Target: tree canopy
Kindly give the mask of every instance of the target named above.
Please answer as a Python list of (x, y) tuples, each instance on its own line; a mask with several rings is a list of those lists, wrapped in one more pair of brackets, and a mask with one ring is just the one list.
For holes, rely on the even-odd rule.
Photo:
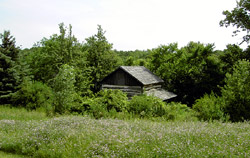
[(244, 32), (243, 40), (241, 43), (250, 41), (250, 8), (250, 0), (239, 0), (241, 1), (237, 1), (237, 6), (231, 11), (229, 11), (227, 10), (222, 13), (227, 17), (225, 19), (220, 21), (220, 25), (223, 26), (227, 27), (231, 25), (236, 27), (237, 29), (233, 32), (234, 36), (238, 35), (239, 32)]
[[(83, 42), (79, 42), (73, 34), (72, 25), (66, 26), (62, 23), (58, 25), (60, 33), (51, 35), (49, 38), (44, 38), (31, 48), (22, 50), (15, 45), (15, 38), (7, 31), (0, 35), (1, 40), (0, 49), (0, 100), (1, 104), (10, 104), (14, 106), (23, 106), (30, 110), (40, 108), (46, 109), (48, 115), (75, 112), (85, 113), (85, 111), (91, 112), (95, 116), (103, 116), (107, 112), (135, 112), (140, 106), (147, 107), (145, 104), (151, 104), (150, 109), (160, 109), (158, 112), (164, 111), (164, 107), (165, 103), (156, 101), (145, 96), (139, 97), (135, 97), (132, 102), (127, 102), (126, 95), (118, 91), (110, 91), (100, 92), (100, 81), (119, 66), (125, 65), (134, 66), (145, 66), (159, 77), (164, 80), (163, 88), (168, 91), (173, 92), (178, 96), (172, 101), (181, 102), (173, 105), (172, 108), (179, 107), (192, 108), (197, 111), (199, 119), (208, 120), (213, 119), (224, 120), (241, 121), (250, 119), (249, 110), (250, 100), (248, 96), (249, 92), (249, 72), (250, 46), (245, 50), (235, 44), (228, 44), (226, 49), (222, 50), (215, 50), (214, 44), (205, 44), (198, 42), (190, 42), (185, 46), (179, 48), (177, 43), (172, 43), (165, 45), (161, 45), (156, 48), (146, 50), (124, 51), (113, 50), (112, 45), (105, 36), (105, 32), (99, 24), (97, 28), (97, 33), (87, 38)], [(244, 37), (244, 42), (249, 42), (249, 1), (241, 0), (232, 12), (226, 11), (223, 13), (228, 17), (220, 23), (227, 27), (231, 24), (239, 29), (234, 33), (241, 31), (248, 32)], [(145, 111), (142, 109), (139, 114), (144, 116)], [(125, 107), (130, 104), (130, 110)]]

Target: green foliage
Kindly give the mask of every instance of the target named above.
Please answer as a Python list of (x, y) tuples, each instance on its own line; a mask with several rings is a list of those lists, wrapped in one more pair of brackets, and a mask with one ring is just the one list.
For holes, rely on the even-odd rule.
[(237, 6), (231, 11), (229, 11), (227, 10), (222, 13), (227, 17), (225, 19), (220, 21), (220, 25), (223, 26), (227, 27), (231, 25), (237, 27), (237, 29), (233, 32), (234, 36), (238, 35), (239, 32), (245, 32), (246, 35), (243, 36), (243, 40), (242, 43), (245, 42), (249, 42), (250, 40), (250, 34), (249, 36), (250, 28), (250, 0), (239, 0), (241, 1), (237, 1)]
[[(205, 44), (191, 42), (186, 46), (179, 49), (177, 43), (166, 45), (162, 45), (155, 49), (144, 51), (137, 50), (133, 51), (122, 51), (112, 50), (112, 44), (108, 42), (105, 36), (105, 32), (99, 25), (96, 34), (86, 39), (86, 43), (79, 43), (72, 33), (72, 26), (66, 27), (62, 22), (59, 26), (60, 33), (43, 39), (30, 49), (21, 50), (15, 46), (15, 40), (7, 30), (0, 36), (2, 41), (0, 49), (0, 100), (1, 104), (12, 104), (12, 106), (21, 106), (31, 109), (37, 109), (42, 108), (46, 109), (49, 114), (53, 112), (60, 114), (70, 112), (87, 113), (92, 115), (96, 118), (106, 117), (131, 116), (151, 118), (154, 117), (160, 117), (167, 120), (187, 120), (193, 117), (193, 111), (184, 104), (190, 106), (194, 103), (194, 108), (198, 113), (198, 117), (203, 120), (226, 119), (224, 112), (230, 116), (232, 121), (240, 121), (249, 119), (249, 93), (248, 62), (244, 61), (237, 62), (243, 59), (250, 60), (250, 47), (243, 51), (239, 46), (233, 45), (228, 45), (224, 51), (214, 51), (214, 46), (211, 44), (203, 45)], [(98, 92), (100, 87), (99, 82), (112, 71), (121, 64), (126, 65), (139, 65), (147, 67), (153, 72), (164, 80), (163, 88), (175, 93), (179, 96), (175, 99), (181, 103), (164, 104), (161, 100), (144, 95), (140, 96), (136, 96), (128, 103), (126, 95), (119, 91), (104, 91)], [(249, 21), (249, 0), (240, 0), (237, 7), (231, 12), (225, 11), (226, 19), (220, 23), (226, 27), (232, 24), (238, 28), (237, 32), (241, 29), (248, 32), (243, 41), (249, 41), (249, 31), (248, 24), (244, 24), (243, 22)], [(204, 95), (213, 92), (211, 95)]]
[(213, 50), (213, 45), (205, 45), (198, 43), (190, 42), (188, 45), (180, 49), (177, 48), (177, 44), (171, 44), (167, 46), (162, 46), (154, 50), (153, 50), (150, 64), (149, 68), (164, 80), (164, 88), (177, 94), (177, 100), (190, 106), (194, 103), (195, 100), (201, 97), (206, 93), (210, 93), (212, 90), (216, 93), (220, 92), (218, 85), (222, 85), (224, 77), (220, 67), (218, 58)]
[(83, 97), (86, 96), (92, 96), (93, 94), (92, 90), (91, 92), (92, 87), (94, 87), (94, 84), (92, 83), (93, 77), (92, 79), (91, 73), (92, 69), (88, 67), (84, 66), (79, 66), (75, 67), (75, 75), (76, 73), (75, 79), (76, 81), (74, 85), (75, 87), (76, 92), (81, 96)]
[(127, 66), (133, 66), (134, 64), (134, 60), (132, 56), (130, 56), (124, 61), (124, 65)]
[(195, 115), (195, 113), (191, 108), (184, 104), (173, 102), (169, 103), (168, 103), (164, 106), (163, 110), (165, 111), (165, 115), (163, 116), (166, 120), (179, 121), (196, 121), (197, 119)]
[(25, 156), (21, 155), (14, 154), (12, 153), (8, 153), (0, 151), (0, 157), (3, 158), (27, 158)]
[(96, 98), (94, 99), (89, 99), (86, 103), (85, 101), (85, 106), (87, 106), (87, 114), (94, 117), (95, 119), (106, 118), (109, 116), (109, 113), (107, 109), (107, 104), (103, 103), (101, 99), (102, 98)]
[(59, 72), (53, 81), (53, 89), (55, 97), (54, 104), (55, 112), (58, 113), (64, 113), (69, 111), (72, 106), (75, 106), (75, 104), (78, 104), (76, 100), (77, 98), (77, 94), (75, 91), (75, 86), (74, 88), (75, 80), (75, 75), (74, 68), (71, 66), (65, 64), (64, 66), (63, 64), (59, 70)]
[(130, 57), (137, 59), (145, 59), (149, 56), (150, 52), (148, 51), (142, 50), (126, 51), (120, 51), (114, 50), (116, 54), (118, 54), (122, 59), (126, 59)]
[(233, 69), (233, 73), (231, 74), (228, 73), (226, 76), (226, 81), (225, 79), (226, 84), (222, 89), (222, 96), (225, 102), (225, 112), (229, 114), (232, 121), (238, 121), (249, 120), (250, 118), (250, 66), (250, 62), (245, 60), (241, 60), (236, 64), (235, 65)]
[(117, 112), (121, 112), (126, 110), (127, 106), (127, 101), (128, 99), (126, 94), (119, 90), (108, 90), (104, 89), (106, 90), (102, 90), (97, 93), (96, 96), (101, 102), (107, 105), (107, 110), (110, 111), (111, 109), (115, 109)]
[[(34, 110), (30, 111), (23, 107), (18, 107), (18, 108), (10, 106), (6, 106), (0, 105), (0, 120), (24, 121), (46, 120), (48, 118), (46, 114), (43, 110), (43, 109)], [(1, 147), (0, 149), (1, 151)]]
[(13, 100), (15, 101), (15, 105), (19, 106), (24, 107), (30, 110), (33, 110), (41, 108), (47, 110), (47, 112), (50, 112), (52, 107), (52, 104), (54, 100), (54, 95), (51, 88), (46, 85), (42, 83), (37, 81), (33, 82), (29, 81), (26, 81), (21, 84), (20, 89), (14, 96)]
[(225, 49), (221, 55), (219, 57), (222, 62), (222, 64), (223, 70), (225, 74), (227, 73), (231, 73), (233, 72), (233, 68), (234, 64), (236, 64), (238, 60), (249, 59), (250, 59), (250, 55), (247, 51), (243, 51), (239, 46), (235, 45), (227, 45), (227, 49)]
[(228, 120), (228, 116), (225, 116), (224, 109), (224, 105), (223, 100), (222, 98), (217, 96), (212, 92), (210, 95), (206, 94), (201, 98), (196, 100), (195, 105), (194, 103), (193, 108), (196, 112), (197, 110), (197, 115), (200, 120), (210, 121), (211, 120), (217, 120), (226, 121)]
[(87, 107), (85, 109), (88, 113), (92, 115), (96, 118), (107, 117), (115, 117), (116, 113), (126, 112), (128, 101), (126, 94), (119, 90), (102, 90), (96, 94), (94, 98), (86, 100), (88, 101), (86, 102), (85, 103), (85, 107), (87, 103)]
[(90, 68), (89, 70), (91, 71), (90, 75), (92, 76), (92, 84), (96, 86), (91, 89), (95, 92), (99, 91), (99, 87), (97, 83), (107, 75), (118, 66), (118, 58), (116, 54), (111, 50), (113, 45), (109, 43), (104, 35), (105, 33), (101, 27), (102, 26), (98, 25), (98, 30), (97, 34), (86, 39), (87, 42), (85, 44), (83, 48), (84, 52), (85, 52), (86, 62), (87, 62), (86, 66)]
[(0, 35), (1, 42), (0, 47), (0, 102), (3, 104), (11, 104), (12, 95), (18, 90), (18, 87), (20, 83), (20, 76), (17, 66), (18, 68), (17, 59), (18, 61), (19, 48), (15, 46), (15, 37), (11, 36), (9, 31), (4, 31), (4, 33)]
[(48, 39), (45, 38), (38, 43), (31, 49), (25, 51), (27, 55), (26, 59), (30, 66), (32, 70), (32, 74), (34, 75), (34, 79), (45, 83), (52, 87), (53, 85), (53, 81), (55, 77), (59, 72), (60, 67), (66, 64), (74, 67), (75, 71), (75, 81), (74, 85), (77, 93), (82, 96), (91, 95), (92, 92), (90, 90), (93, 86), (93, 77), (91, 74), (93, 69), (87, 66), (86, 52), (82, 51), (82, 44), (80, 44), (76, 38), (72, 33), (72, 26), (67, 27), (66, 28), (63, 23), (59, 24), (60, 33), (59, 35), (55, 34)]
[(33, 75), (35, 80), (41, 81), (50, 85), (50, 81), (56, 76), (59, 71), (60, 67), (65, 64), (67, 64), (73, 66), (79, 63), (79, 62), (83, 62), (83, 55), (81, 51), (81, 46), (79, 42), (77, 40), (72, 33), (72, 27), (73, 26), (69, 25), (69, 28), (65, 27), (63, 23), (59, 24), (60, 33), (59, 35), (55, 34), (53, 35), (48, 39), (45, 38), (38, 42), (29, 54), (29, 65), (31, 66)]
[(114, 50), (115, 53), (121, 58), (123, 63), (122, 65), (127, 66), (139, 65), (142, 66), (147, 66), (147, 60), (149, 57), (150, 51), (142, 51), (138, 50), (132, 51), (120, 51)]
[(144, 94), (143, 95), (137, 96), (133, 96), (129, 103), (128, 108), (128, 112), (132, 113), (141, 117), (160, 117), (164, 115), (165, 113), (164, 108), (163, 110), (164, 103), (163, 101), (157, 98), (152, 96), (148, 96)]
[(135, 65), (142, 66), (148, 67), (147, 66), (147, 61), (144, 59), (139, 59), (135, 61)]
[(152, 50), (150, 54), (151, 59), (150, 61), (150, 65), (149, 67), (152, 72), (157, 73), (158, 69), (165, 63), (169, 62), (173, 62), (174, 61), (173, 58), (178, 51), (178, 47), (177, 43), (173, 43), (173, 44), (166, 45), (162, 45), (157, 48)]

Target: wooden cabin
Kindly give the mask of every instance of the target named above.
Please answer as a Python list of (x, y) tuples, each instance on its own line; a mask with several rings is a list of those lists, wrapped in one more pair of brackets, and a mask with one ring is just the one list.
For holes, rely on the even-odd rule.
[(157, 97), (163, 100), (167, 100), (177, 96), (174, 93), (166, 91), (167, 90), (162, 89), (162, 85), (164, 81), (143, 66), (121, 66), (107, 76), (101, 81), (101, 89), (118, 89), (126, 93), (127, 93), (128, 97), (130, 98), (135, 95), (139, 95), (143, 93), (145, 93), (148, 95), (152, 95)]

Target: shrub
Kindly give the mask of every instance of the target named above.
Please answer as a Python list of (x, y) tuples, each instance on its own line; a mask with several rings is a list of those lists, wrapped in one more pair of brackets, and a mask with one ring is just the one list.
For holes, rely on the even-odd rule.
[(222, 96), (225, 102), (225, 112), (229, 114), (232, 121), (238, 121), (249, 120), (250, 118), (250, 62), (246, 60), (241, 60), (234, 66), (232, 74), (226, 74), (226, 78), (225, 81), (226, 85), (222, 88)]
[(164, 103), (163, 101), (157, 98), (152, 96), (148, 96), (144, 94), (143, 95), (137, 96), (133, 96), (130, 102), (129, 103), (128, 110), (129, 112), (142, 117), (161, 116), (163, 116), (165, 113), (164, 108), (163, 110)]
[(75, 74), (74, 69), (73, 67), (66, 64), (61, 66), (59, 72), (55, 78), (53, 79), (53, 83), (52, 83), (55, 96), (54, 106), (56, 114), (57, 113), (64, 113), (70, 111), (71, 107), (78, 103), (77, 101), (78, 95), (75, 90), (74, 83), (76, 82), (75, 79)]
[(85, 111), (92, 116), (97, 119), (104, 117), (117, 117), (117, 115), (123, 112), (126, 113), (127, 109), (128, 99), (126, 95), (126, 94), (119, 90), (101, 90), (92, 98), (86, 98), (81, 108), (83, 114)]
[(223, 120), (223, 121), (227, 120), (227, 118), (224, 113), (223, 108), (223, 102), (222, 98), (218, 97), (212, 92), (210, 95), (206, 94), (201, 98), (196, 100), (195, 105), (194, 103), (193, 108), (196, 112), (197, 110), (197, 115), (200, 120), (206, 120), (204, 121), (213, 120)]
[(43, 108), (49, 111), (51, 108), (52, 103), (54, 99), (54, 96), (51, 88), (47, 86), (47, 85), (40, 82), (38, 82), (24, 81), (21, 86), (20, 90), (14, 95), (14, 101), (17, 106), (22, 106), (30, 110), (38, 109), (39, 108)]
[(102, 98), (96, 98), (92, 99), (89, 99), (87, 102), (87, 103), (89, 107), (87, 112), (92, 116), (97, 119), (104, 117), (104, 118), (107, 117), (108, 117), (107, 104), (105, 104), (102, 102)]
[(127, 103), (128, 99), (126, 94), (119, 90), (105, 90), (107, 89), (99, 91), (96, 95), (96, 98), (99, 98), (96, 100), (99, 100), (103, 103), (101, 104), (105, 104), (108, 111), (112, 110), (110, 109), (114, 109), (118, 112), (121, 112), (126, 110), (127, 106)]
[(175, 121), (173, 120), (184, 121), (193, 121), (198, 119), (195, 116), (195, 112), (189, 107), (185, 104), (183, 104), (175, 102), (173, 102), (165, 104), (164, 109), (165, 113), (164, 118), (168, 120), (172, 120)]

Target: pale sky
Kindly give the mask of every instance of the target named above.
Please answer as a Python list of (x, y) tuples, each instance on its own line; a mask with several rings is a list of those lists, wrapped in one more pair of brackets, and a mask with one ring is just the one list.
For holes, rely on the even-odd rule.
[(136, 49), (143, 50), (155, 48), (161, 45), (166, 45), (170, 43), (177, 42), (180, 48), (191, 41), (205, 43), (214, 43), (217, 49), (223, 50), (227, 44), (236, 44), (241, 42), (241, 36), (237, 37), (232, 37), (233, 28), (219, 27), (219, 21), (225, 18), (222, 14), (223, 10), (232, 10), (236, 5), (236, 0), (0, 0), (0, 34), (5, 30), (10, 30), (11, 34), (16, 38), (16, 44), (22, 48), (30, 48), (35, 43), (39, 41), (44, 37), (49, 38), (52, 34), (59, 33), (58, 23), (64, 22), (67, 27), (70, 23), (73, 28), (73, 33), (81, 43), (85, 39), (97, 33), (97, 24), (101, 25), (106, 32), (105, 35), (110, 43), (113, 43), (113, 48), (119, 50), (134, 50)]

